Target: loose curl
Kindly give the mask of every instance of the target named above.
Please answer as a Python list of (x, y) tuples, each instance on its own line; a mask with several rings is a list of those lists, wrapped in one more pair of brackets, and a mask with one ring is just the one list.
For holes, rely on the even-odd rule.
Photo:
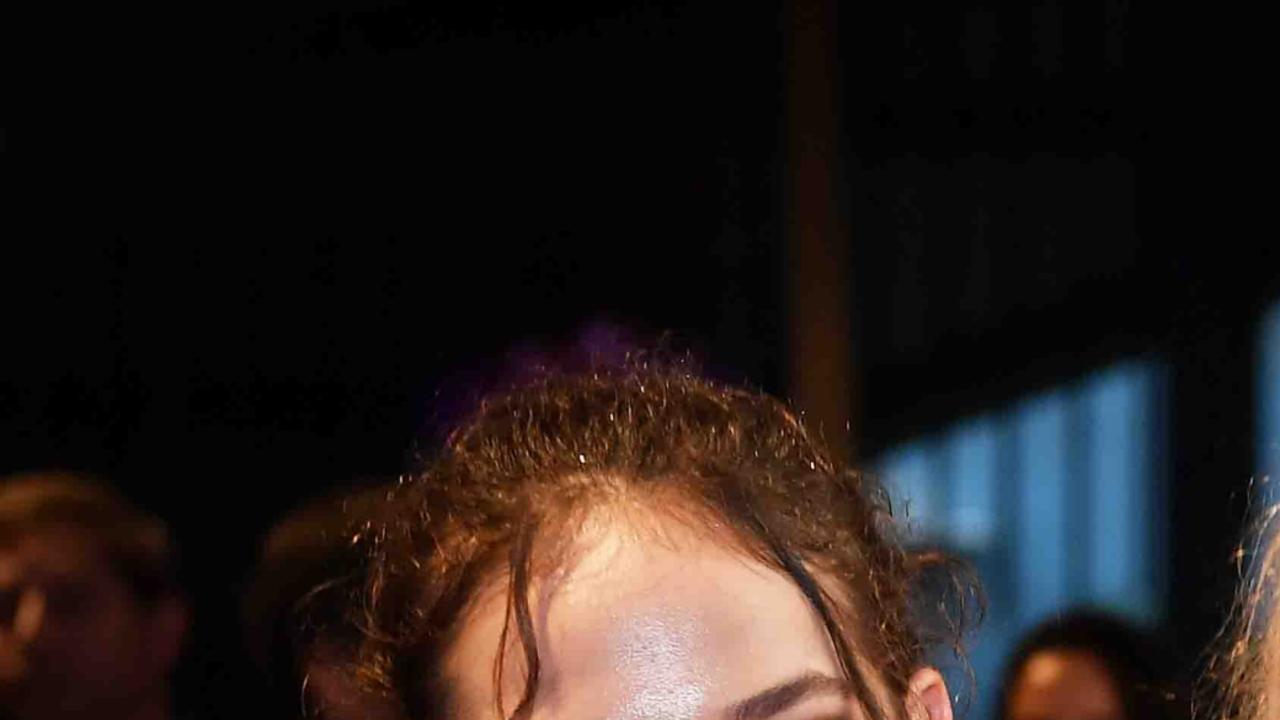
[(1280, 676), (1280, 622), (1276, 621), (1280, 598), (1280, 538), (1276, 538), (1280, 505), (1272, 505), (1261, 512), (1248, 534), (1248, 541), (1236, 549), (1235, 559), (1241, 584), (1227, 624), (1219, 636), (1198, 693), (1202, 711), (1196, 715), (1211, 714), (1220, 720), (1271, 720), (1280, 717), (1280, 688), (1276, 681)]

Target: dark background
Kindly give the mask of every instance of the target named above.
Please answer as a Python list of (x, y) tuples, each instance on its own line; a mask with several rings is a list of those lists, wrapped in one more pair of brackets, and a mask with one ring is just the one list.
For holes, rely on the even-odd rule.
[[(547, 8), (524, 3), (313, 2), (92, 9), (33, 21), (41, 31), (19, 46), (25, 102), (2, 138), (16, 189), (0, 262), (0, 471), (57, 465), (102, 473), (173, 522), (200, 619), (182, 686), (182, 707), (202, 717), (246, 716), (255, 685), (234, 633), (234, 600), (265, 527), (300, 500), (361, 479), (395, 475), (414, 439), (440, 424), (517, 349), (566, 342), (595, 322), (672, 335), (720, 373), (786, 395), (789, 365), (805, 359), (788, 327), (788, 224), (787, 91), (793, 4), (603, 2)], [(1170, 362), (1169, 629), (1190, 668), (1222, 620), (1233, 580), (1227, 559), (1245, 512), (1242, 493), (1252, 469), (1253, 335), (1260, 310), (1280, 293), (1270, 200), (1273, 159), (1263, 151), (1263, 48), (1249, 18), (1092, 0), (1077, 2), (858, 5), (840, 8), (837, 44), (841, 197), (849, 219), (850, 292), (862, 455), (1126, 355), (1158, 352)]]

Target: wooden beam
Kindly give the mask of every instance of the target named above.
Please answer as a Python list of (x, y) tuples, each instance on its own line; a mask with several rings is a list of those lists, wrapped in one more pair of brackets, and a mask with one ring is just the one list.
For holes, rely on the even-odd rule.
[(841, 183), (841, 158), (836, 8), (834, 0), (791, 0), (789, 8), (787, 165), (789, 345), (789, 390), (793, 403), (804, 413), (811, 427), (821, 431), (835, 454), (842, 460), (856, 460), (857, 421), (852, 410), (857, 392), (851, 339), (849, 234), (845, 212), (846, 200)]

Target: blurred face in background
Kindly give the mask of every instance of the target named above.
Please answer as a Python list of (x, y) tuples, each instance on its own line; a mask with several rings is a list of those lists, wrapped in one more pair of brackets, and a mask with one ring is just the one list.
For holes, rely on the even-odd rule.
[(1090, 652), (1073, 649), (1049, 648), (1036, 652), (1028, 659), (1010, 691), (1007, 720), (1142, 720), (1125, 718), (1120, 689), (1103, 662)]
[(70, 526), (48, 526), (10, 538), (0, 546), (0, 711), (15, 718), (126, 717), (158, 692), (167, 693), (167, 676), (176, 659), (185, 619), (175, 600), (143, 604), (100, 552), (89, 534)]

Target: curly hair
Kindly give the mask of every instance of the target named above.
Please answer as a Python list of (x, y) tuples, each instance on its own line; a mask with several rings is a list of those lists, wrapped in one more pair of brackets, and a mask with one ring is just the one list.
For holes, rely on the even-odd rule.
[[(606, 371), (547, 376), (487, 400), (447, 438), (442, 450), (401, 482), (387, 502), (386, 515), (369, 525), (371, 563), (356, 613), (365, 635), (352, 670), (372, 689), (401, 703), (408, 718), (449, 718), (450, 697), (441, 667), (466, 605), (486, 583), (506, 579), (509, 609), (501, 643), (514, 631), (523, 652), (526, 685), (511, 717), (529, 717), (537, 691), (540, 663), (528, 598), (538, 542), (569, 542), (583, 513), (618, 500), (646, 502), (653, 508), (715, 523), (724, 539), (789, 577), (799, 588), (830, 635), (841, 668), (872, 718), (901, 716), (901, 699), (889, 708), (872, 694), (873, 678), (900, 698), (940, 627), (956, 643), (964, 621), (953, 602), (918, 602), (913, 590), (926, 569), (943, 568), (963, 595), (977, 594), (976, 584), (954, 573), (949, 560), (934, 553), (911, 553), (900, 541), (887, 494), (875, 479), (837, 462), (791, 409), (765, 394), (713, 383), (680, 364), (635, 362)], [(501, 676), (503, 652), (494, 671)]]
[(1280, 589), (1280, 540), (1276, 536), (1276, 523), (1280, 505), (1273, 505), (1262, 512), (1249, 533), (1250, 551), (1242, 544), (1235, 553), (1237, 568), (1243, 580), (1227, 624), (1218, 636), (1216, 651), (1211, 655), (1199, 694), (1203, 707), (1208, 708), (1221, 720), (1267, 720), (1280, 717), (1280, 707), (1275, 696), (1280, 687), (1276, 681), (1280, 676), (1280, 622), (1276, 622)]

